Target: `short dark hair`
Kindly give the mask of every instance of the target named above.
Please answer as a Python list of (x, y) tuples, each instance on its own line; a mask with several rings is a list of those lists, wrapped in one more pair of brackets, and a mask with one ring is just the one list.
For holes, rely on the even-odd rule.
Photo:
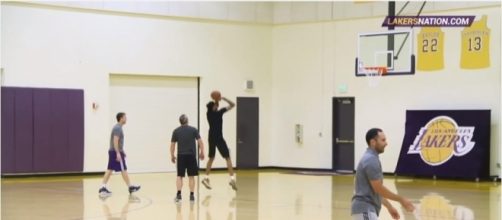
[(124, 115), (125, 117), (125, 113), (123, 112), (119, 112), (118, 114), (117, 112), (116, 119), (118, 123)]
[(211, 101), (207, 103), (206, 107), (211, 110), (211, 108), (212, 110), (215, 104), (215, 102)]
[(184, 125), (188, 123), (188, 117), (184, 114), (182, 114), (179, 118), (179, 120), (180, 124)]
[(377, 137), (379, 132), (383, 132), (382, 129), (378, 128), (372, 128), (368, 130), (366, 134), (366, 140), (368, 147), (370, 144), (370, 140), (375, 138)]

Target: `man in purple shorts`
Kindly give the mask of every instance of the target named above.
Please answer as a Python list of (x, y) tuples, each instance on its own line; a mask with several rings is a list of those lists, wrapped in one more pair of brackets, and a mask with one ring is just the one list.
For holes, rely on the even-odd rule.
[(123, 178), (128, 187), (129, 194), (138, 191), (141, 187), (138, 185), (132, 185), (129, 178), (126, 164), (125, 159), (126, 155), (123, 150), (124, 140), (124, 136), (122, 128), (125, 123), (127, 119), (125, 113), (119, 112), (116, 116), (117, 124), (113, 128), (111, 134), (110, 143), (110, 147), (108, 153), (108, 166), (103, 178), (103, 182), (101, 187), (99, 190), (99, 194), (102, 196), (108, 196), (112, 193), (107, 189), (106, 185), (113, 171), (121, 172)]

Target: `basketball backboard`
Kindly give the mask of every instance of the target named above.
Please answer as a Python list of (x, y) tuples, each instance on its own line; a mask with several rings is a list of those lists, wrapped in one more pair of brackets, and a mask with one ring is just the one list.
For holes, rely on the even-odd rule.
[(413, 32), (412, 28), (407, 30), (392, 30), (379, 32), (365, 33), (360, 33), (358, 36), (358, 48), (355, 66), (356, 72), (356, 76), (365, 76), (364, 71), (360, 68), (371, 67), (386, 67), (387, 69), (385, 76), (392, 75), (397, 75), (414, 74), (415, 70), (415, 58), (413, 52)]
[[(396, 30), (394, 26), (388, 26), (386, 31), (361, 33), (358, 36), (357, 55), (355, 65), (355, 72), (356, 76), (367, 76), (367, 70), (374, 68), (386, 68), (387, 72), (381, 76), (401, 75), (414, 74), (415, 70), (414, 39), (413, 26), (404, 29)], [(431, 10), (431, 6), (424, 1), (388, 1), (387, 16), (420, 16), (423, 11)]]

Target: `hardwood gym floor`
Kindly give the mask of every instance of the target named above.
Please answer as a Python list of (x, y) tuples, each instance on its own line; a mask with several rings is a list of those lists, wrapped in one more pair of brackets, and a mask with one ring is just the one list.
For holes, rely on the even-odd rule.
[[(174, 203), (176, 173), (131, 174), (132, 181), (142, 185), (142, 189), (130, 196), (119, 174), (112, 176), (108, 187), (114, 195), (102, 200), (98, 195), (98, 189), (101, 183), (101, 176), (64, 177), (2, 178), (1, 189), (1, 218), (10, 220), (25, 219), (118, 219), (141, 220), (148, 219), (247, 220), (262, 219), (269, 220), (282, 219), (286, 220), (305, 219), (350, 219), (350, 201), (353, 190), (353, 175), (313, 175), (273, 170), (274, 171), (238, 171), (237, 176), (238, 192), (233, 191), (228, 184), (228, 175), (222, 172), (217, 172), (211, 175), (212, 190), (205, 189), (202, 185), (198, 185), (199, 192), (196, 196), (196, 202), (192, 205), (188, 200), (188, 185), (185, 180), (183, 195), (183, 201), (179, 204)], [(391, 190), (411, 199), (417, 207), (417, 212), (404, 214), (398, 203), (393, 203), (401, 213), (401, 219), (451, 220), (456, 219), (497, 220), (501, 219), (500, 208), (500, 183), (433, 180), (385, 177), (384, 184)], [(384, 207), (379, 219), (391, 219)]]

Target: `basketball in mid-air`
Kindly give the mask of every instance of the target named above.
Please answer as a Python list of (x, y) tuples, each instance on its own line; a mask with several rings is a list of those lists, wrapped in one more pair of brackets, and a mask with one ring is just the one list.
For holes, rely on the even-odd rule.
[(212, 91), (210, 97), (211, 95), (211, 98), (215, 101), (220, 101), (221, 99), (221, 93), (219, 91), (215, 90), (216, 91)]

